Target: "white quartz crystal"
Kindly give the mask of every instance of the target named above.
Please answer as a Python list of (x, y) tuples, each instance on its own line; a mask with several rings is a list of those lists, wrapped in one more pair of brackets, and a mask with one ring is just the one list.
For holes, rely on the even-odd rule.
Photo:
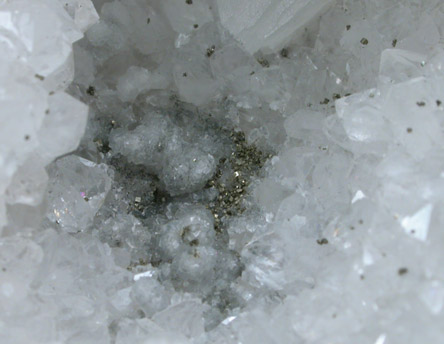
[[(39, 203), (46, 180), (46, 175), (42, 168), (56, 157), (74, 150), (78, 144), (86, 123), (87, 107), (69, 96), (61, 93), (71, 83), (73, 75), (72, 43), (82, 37), (82, 27), (76, 26), (62, 6), (49, 1), (9, 1), (0, 5), (0, 42), (2, 50), (0, 78), (2, 131), (1, 163), (2, 169), (0, 187), (3, 193), (11, 182), (18, 187), (10, 187), (7, 198), (9, 203), (14, 202), (33, 204)], [(0, 222), (3, 226), (6, 222), (3, 203), (4, 198), (0, 197)], [(32, 165), (35, 171), (33, 176), (29, 169)], [(58, 106), (61, 101), (66, 105), (62, 108)], [(66, 143), (60, 140), (62, 135), (66, 138)], [(59, 135), (59, 142), (54, 138)], [(12, 179), (17, 170), (17, 176)]]
[(85, 31), (98, 21), (99, 17), (94, 5), (91, 1), (87, 0), (58, 0), (65, 8), (68, 13), (74, 20), (75, 25), (82, 31)]
[(248, 0), (217, 0), (216, 2), (218, 7), (221, 23), (226, 27), (228, 31), (240, 41), (248, 52), (253, 53), (261, 49), (273, 51), (282, 47), (291, 40), (295, 32), (309, 24), (330, 1), (331, 0), (301, 0), (281, 1), (265, 0), (256, 2), (252, 2)]
[(103, 203), (105, 198), (111, 187), (112, 173), (104, 164), (97, 165), (92, 162), (82, 158), (74, 156), (69, 156), (57, 160), (49, 168), (49, 174), (51, 182), (48, 186), (48, 211), (47, 215), (48, 219), (61, 227), (64, 231), (73, 232), (86, 228), (92, 221), (94, 216), (100, 208)]

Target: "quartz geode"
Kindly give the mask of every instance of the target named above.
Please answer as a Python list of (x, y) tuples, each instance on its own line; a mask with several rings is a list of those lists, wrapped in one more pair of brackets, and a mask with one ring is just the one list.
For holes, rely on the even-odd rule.
[(444, 296), (443, 253), (444, 130), (444, 3), (440, 0), (92, 0), (0, 0), (0, 215), (0, 343), (351, 343), (443, 343)]

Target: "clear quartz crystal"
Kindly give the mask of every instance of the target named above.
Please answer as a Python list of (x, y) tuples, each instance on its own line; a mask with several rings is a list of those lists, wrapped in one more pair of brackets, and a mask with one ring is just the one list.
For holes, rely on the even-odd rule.
[(49, 169), (50, 182), (47, 190), (49, 204), (47, 216), (49, 220), (58, 225), (65, 231), (70, 232), (75, 232), (83, 229), (92, 223), (93, 218), (103, 203), (105, 198), (111, 187), (112, 173), (105, 164), (97, 164), (82, 158), (74, 156), (69, 156), (57, 160)]

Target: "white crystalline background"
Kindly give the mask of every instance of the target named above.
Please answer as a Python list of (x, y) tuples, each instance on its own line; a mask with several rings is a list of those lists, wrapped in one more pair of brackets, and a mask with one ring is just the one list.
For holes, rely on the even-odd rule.
[(444, 342), (444, 97), (444, 1), (438, 0), (92, 0), (0, 0), (0, 344), (96, 343), (208, 343), (419, 344)]

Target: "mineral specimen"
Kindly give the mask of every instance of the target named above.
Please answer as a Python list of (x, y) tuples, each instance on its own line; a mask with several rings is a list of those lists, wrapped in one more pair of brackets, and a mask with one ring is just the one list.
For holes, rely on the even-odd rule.
[(444, 47), (444, 5), (442, 0), (161, 0), (0, 0), (0, 317), (0, 343), (119, 343), (256, 343), (419, 343), (443, 343), (444, 289), (443, 216), (440, 211), (444, 203)]

